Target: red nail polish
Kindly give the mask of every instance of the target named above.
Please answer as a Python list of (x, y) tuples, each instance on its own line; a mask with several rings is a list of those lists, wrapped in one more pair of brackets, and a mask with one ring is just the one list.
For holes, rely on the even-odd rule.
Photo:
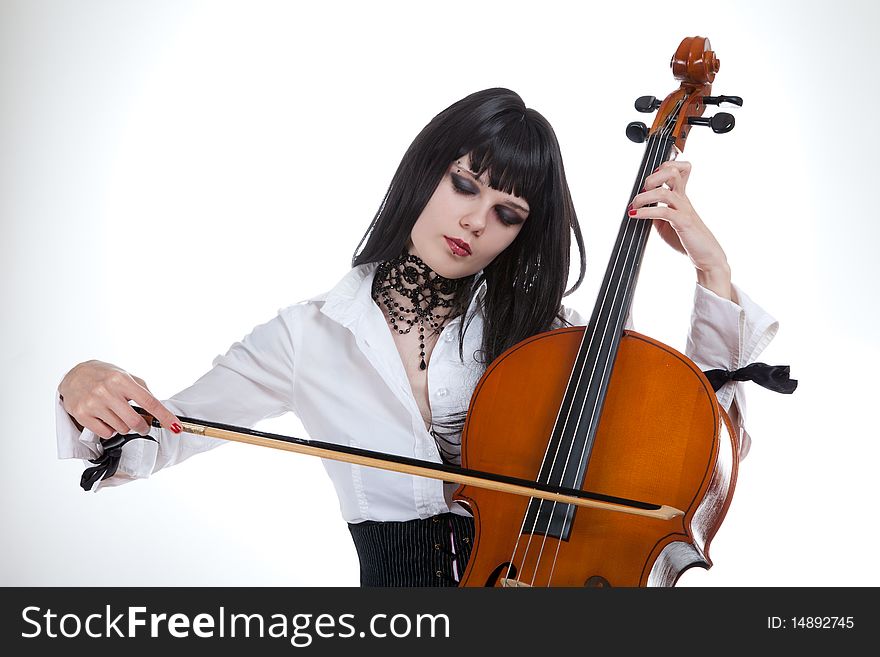
[(182, 432), (182, 428), (179, 424), (175, 422), (176, 423), (172, 423), (170, 427), (173, 432), (176, 433), (180, 433)]
[(628, 213), (630, 216), (634, 216), (637, 212), (637, 210), (633, 209), (632, 209), (628, 211)]

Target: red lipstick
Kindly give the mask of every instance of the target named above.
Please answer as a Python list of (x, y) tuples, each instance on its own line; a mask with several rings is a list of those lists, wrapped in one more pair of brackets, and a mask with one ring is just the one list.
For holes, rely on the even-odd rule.
[(444, 236), (453, 254), (459, 256), (467, 256), (472, 253), (470, 245), (463, 240), (446, 236)]

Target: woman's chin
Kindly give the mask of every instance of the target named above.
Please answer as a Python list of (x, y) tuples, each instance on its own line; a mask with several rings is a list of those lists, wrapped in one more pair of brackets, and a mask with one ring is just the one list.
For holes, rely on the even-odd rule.
[(407, 252), (420, 258), (430, 269), (444, 278), (453, 279), (464, 278), (475, 274), (480, 268), (475, 268), (471, 261), (472, 256), (458, 256), (450, 251), (444, 250), (424, 249), (422, 253), (410, 243)]
[(431, 258), (431, 261), (423, 259), (426, 264), (436, 273), (445, 278), (452, 279), (464, 278), (470, 276), (476, 272), (470, 267), (466, 263), (450, 259), (455, 256), (451, 256), (448, 258)]

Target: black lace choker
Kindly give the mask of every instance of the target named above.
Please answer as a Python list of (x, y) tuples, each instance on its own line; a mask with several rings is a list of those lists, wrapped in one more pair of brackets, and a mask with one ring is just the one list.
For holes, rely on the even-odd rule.
[[(400, 334), (409, 333), (414, 325), (418, 325), (420, 344), (420, 370), (426, 369), (425, 352), (425, 323), (438, 334), (448, 318), (449, 312), (438, 314), (434, 312), (439, 308), (452, 308), (455, 294), (463, 286), (465, 279), (449, 279), (441, 276), (435, 272), (417, 256), (405, 252), (394, 259), (381, 262), (377, 268), (372, 288), (372, 298), (378, 303), (384, 306), (391, 327)], [(391, 296), (392, 290), (410, 302), (411, 306), (399, 302)]]

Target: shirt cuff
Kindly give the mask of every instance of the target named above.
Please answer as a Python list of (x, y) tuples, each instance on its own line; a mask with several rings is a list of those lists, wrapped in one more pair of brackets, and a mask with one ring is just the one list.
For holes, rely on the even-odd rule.
[[(103, 452), (99, 442), (100, 438), (93, 432), (86, 428), (80, 431), (63, 406), (60, 393), (56, 390), (55, 396), (56, 408), (56, 430), (58, 459), (75, 458), (89, 460), (98, 458)], [(101, 487), (118, 485), (134, 479), (149, 477), (159, 448), (156, 443), (148, 440), (136, 440), (126, 445), (114, 476), (96, 483), (92, 490), (96, 493)]]
[(56, 390), (55, 395), (57, 448), (58, 458), (63, 459), (73, 458), (86, 459), (94, 459), (101, 455), (101, 449), (98, 444), (98, 438), (94, 433), (87, 429), (80, 431), (63, 406), (60, 393)]
[[(778, 331), (778, 321), (760, 307), (737, 286), (732, 285), (732, 300), (725, 299), (697, 283), (695, 294), (693, 315), (687, 341), (686, 355), (703, 370), (719, 368), (731, 371), (753, 363)], [(738, 440), (740, 461), (747, 455), (751, 445), (751, 438), (745, 427), (746, 402), (742, 382), (730, 381), (722, 386), (716, 393), (719, 403), (731, 414)]]
[(697, 283), (692, 318), (687, 340), (686, 355), (703, 369), (722, 368), (728, 370), (735, 370), (754, 362), (778, 331), (778, 321), (756, 304), (737, 285), (732, 285), (733, 300), (727, 300)]

